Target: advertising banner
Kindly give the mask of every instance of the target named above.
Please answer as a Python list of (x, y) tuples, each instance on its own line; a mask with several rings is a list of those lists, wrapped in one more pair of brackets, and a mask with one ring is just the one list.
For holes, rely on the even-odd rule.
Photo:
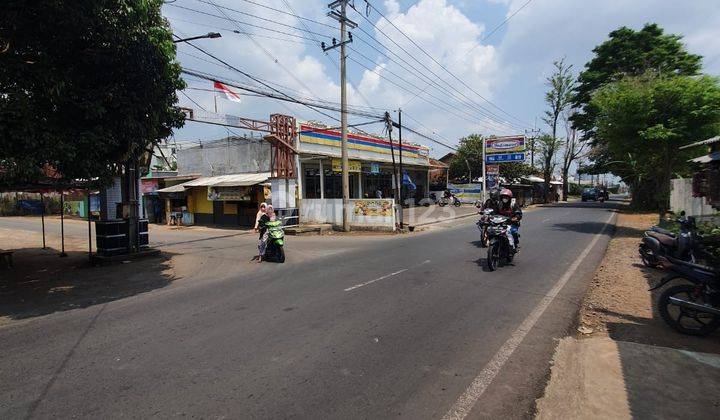
[(251, 188), (247, 187), (208, 187), (207, 199), (210, 201), (251, 201)]
[(378, 199), (376, 200), (359, 200), (355, 201), (354, 214), (358, 216), (371, 216), (388, 217), (393, 215), (393, 200)]
[(507, 137), (493, 138), (486, 140), (486, 154), (494, 154), (499, 153), (506, 154), (516, 152), (523, 152), (525, 149), (525, 140), (523, 136), (511, 136)]
[(478, 200), (482, 200), (482, 183), (471, 183), (469, 184), (448, 184), (448, 188), (461, 202), (466, 203), (473, 203)]
[[(354, 160), (348, 160), (348, 172), (361, 172), (361, 162)], [(342, 159), (333, 158), (331, 162), (332, 164), (332, 172), (342, 172)]]
[(498, 175), (499, 173), (499, 165), (497, 164), (488, 164), (486, 167), (486, 175)]

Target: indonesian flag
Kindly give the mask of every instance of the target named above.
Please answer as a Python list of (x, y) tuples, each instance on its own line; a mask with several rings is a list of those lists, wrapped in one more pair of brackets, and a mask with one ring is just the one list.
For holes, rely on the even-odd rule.
[(223, 84), (215, 80), (214, 85), (215, 91), (221, 93), (224, 97), (226, 99), (231, 101), (240, 103), (241, 101), (240, 96), (231, 90)]

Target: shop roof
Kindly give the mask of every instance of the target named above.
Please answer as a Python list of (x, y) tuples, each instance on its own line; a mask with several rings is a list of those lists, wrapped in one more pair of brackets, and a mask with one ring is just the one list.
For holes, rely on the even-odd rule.
[(261, 173), (249, 173), (224, 175), (209, 177), (203, 177), (181, 184), (184, 187), (209, 186), (213, 186), (217, 187), (222, 186), (248, 186), (263, 183), (269, 179), (271, 175), (270, 172), (265, 172)]
[(158, 193), (171, 193), (184, 192), (185, 190), (184, 185), (182, 182), (181, 184), (177, 184), (172, 186), (161, 189), (159, 189), (154, 192)]
[(449, 166), (441, 161), (433, 158), (429, 158), (429, 163), (430, 167), (437, 168), (448, 168)]
[(720, 161), (720, 152), (714, 152), (697, 158), (695, 158), (690, 160), (690, 162), (699, 163), (708, 163), (718, 161)]

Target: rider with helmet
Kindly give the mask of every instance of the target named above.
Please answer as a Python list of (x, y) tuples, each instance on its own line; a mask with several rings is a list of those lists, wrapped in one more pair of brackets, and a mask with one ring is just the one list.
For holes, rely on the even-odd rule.
[(510, 231), (516, 250), (519, 248), (519, 231), (520, 221), (522, 218), (522, 210), (512, 200), (513, 196), (511, 190), (504, 188), (499, 192), (500, 202), (496, 213), (509, 218)]

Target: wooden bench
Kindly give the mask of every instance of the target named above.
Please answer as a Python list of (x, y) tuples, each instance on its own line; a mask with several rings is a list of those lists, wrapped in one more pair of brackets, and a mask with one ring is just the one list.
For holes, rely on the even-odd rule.
[(8, 268), (13, 267), (13, 263), (12, 259), (13, 251), (10, 251), (0, 250), (0, 267), (4, 267)]

